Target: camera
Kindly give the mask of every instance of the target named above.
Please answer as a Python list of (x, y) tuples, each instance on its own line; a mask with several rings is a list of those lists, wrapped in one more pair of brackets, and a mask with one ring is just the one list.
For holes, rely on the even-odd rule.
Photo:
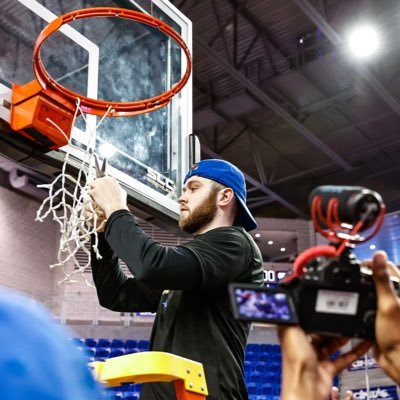
[[(379, 194), (363, 187), (341, 186), (320, 186), (310, 194), (310, 203), (314, 225), (317, 231), (330, 240), (329, 245), (316, 246), (300, 254), (295, 261), (293, 274), (278, 284), (278, 288), (257, 287), (253, 285), (231, 284), (229, 289), (233, 311), (236, 318), (240, 320), (264, 322), (275, 324), (298, 324), (307, 332), (333, 336), (340, 336), (373, 340), (375, 336), (376, 294), (371, 270), (362, 266), (352, 250), (357, 243), (367, 240), (377, 233), (383, 221), (385, 207)], [(400, 295), (399, 279), (391, 277), (396, 294)], [(359, 233), (366, 230), (373, 231), (367, 238), (361, 237)]]

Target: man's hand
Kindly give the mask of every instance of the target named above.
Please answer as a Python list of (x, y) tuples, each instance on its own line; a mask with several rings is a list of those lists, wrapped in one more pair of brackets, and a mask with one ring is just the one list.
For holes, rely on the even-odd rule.
[(371, 342), (363, 342), (358, 345), (347, 353), (343, 354), (334, 360), (327, 359), (345, 344), (347, 343), (349, 339), (343, 338), (331, 338), (320, 336), (309, 336), (298, 326), (278, 326), (278, 333), (282, 350), (282, 381), (281, 400), (326, 400), (331, 394), (332, 383), (334, 376), (357, 359), (371, 347)]
[(124, 209), (128, 210), (127, 203), (127, 196), (126, 192), (122, 189), (118, 182), (114, 178), (109, 176), (104, 177), (94, 180), (91, 184), (89, 194), (99, 208), (105, 213), (105, 217), (107, 218), (115, 211), (119, 210)]
[(371, 267), (377, 295), (377, 313), (375, 327), (376, 343), (374, 347), (374, 354), (375, 358), (383, 370), (398, 384), (400, 384), (400, 299), (396, 294), (389, 278), (390, 274), (395, 275), (400, 278), (400, 272), (392, 263), (388, 261), (387, 255), (384, 251), (379, 251), (374, 254), (372, 261), (363, 263)]
[(82, 211), (82, 216), (86, 223), (91, 227), (96, 226), (96, 232), (103, 232), (105, 227), (106, 222), (107, 220), (104, 211), (99, 208), (93, 201), (89, 200), (83, 204)]

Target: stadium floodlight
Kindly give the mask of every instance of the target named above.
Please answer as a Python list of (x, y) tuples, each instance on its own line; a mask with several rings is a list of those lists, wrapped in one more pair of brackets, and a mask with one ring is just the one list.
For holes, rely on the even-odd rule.
[(371, 26), (367, 25), (362, 25), (354, 28), (349, 32), (348, 37), (348, 41), (349, 47), (352, 52), (356, 57), (363, 58), (367, 58), (377, 52), (379, 45), (379, 36), (377, 30)]

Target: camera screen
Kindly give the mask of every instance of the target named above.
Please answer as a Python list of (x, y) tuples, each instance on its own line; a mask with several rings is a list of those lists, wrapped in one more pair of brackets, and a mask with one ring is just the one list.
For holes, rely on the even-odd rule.
[(233, 286), (231, 289), (231, 295), (233, 303), (234, 311), (236, 318), (244, 320), (278, 323), (296, 323), (297, 319), (290, 299), (284, 291), (277, 289), (273, 289), (265, 287), (258, 287), (252, 288), (241, 286)]

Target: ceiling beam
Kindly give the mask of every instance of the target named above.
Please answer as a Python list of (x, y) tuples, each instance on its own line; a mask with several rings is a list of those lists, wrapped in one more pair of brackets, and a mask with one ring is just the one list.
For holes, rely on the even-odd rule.
[(200, 39), (195, 36), (194, 41), (203, 54), (207, 56), (211, 60), (215, 62), (223, 68), (236, 80), (249, 90), (254, 97), (270, 108), (280, 116), (298, 132), (339, 165), (346, 171), (350, 171), (353, 167), (316, 136), (311, 131), (298, 121), (268, 95), (257, 86), (247, 79), (241, 72), (237, 70), (231, 65), (215, 51), (204, 43)]
[(289, 53), (282, 49), (281, 47), (273, 37), (271, 33), (266, 29), (264, 25), (255, 18), (245, 7), (243, 2), (236, 0), (228, 0), (229, 3), (238, 10), (243, 17), (252, 25), (257, 32), (261, 32), (272, 46), (286, 59), (289, 65), (291, 64), (290, 56)]

